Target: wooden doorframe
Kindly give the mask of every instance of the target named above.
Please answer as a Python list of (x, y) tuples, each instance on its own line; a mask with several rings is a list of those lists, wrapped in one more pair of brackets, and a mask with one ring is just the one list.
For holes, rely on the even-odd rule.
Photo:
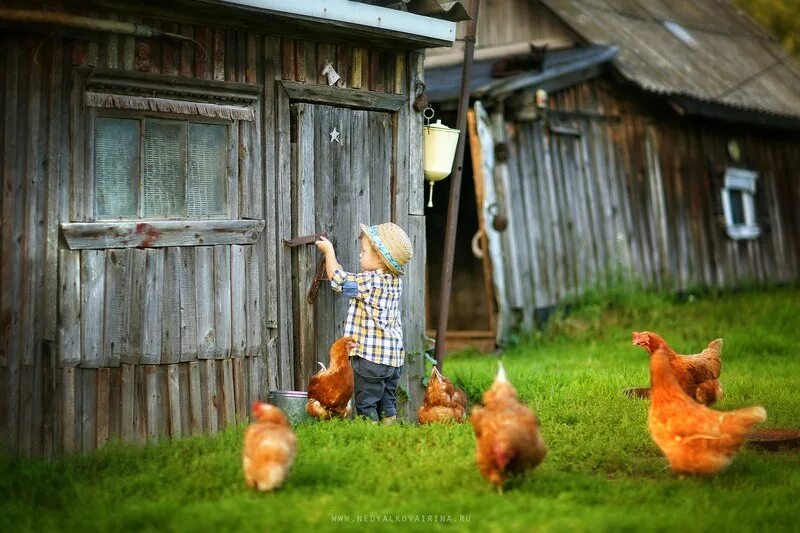
[[(295, 207), (291, 192), (294, 169), (291, 133), (291, 105), (301, 103), (389, 113), (392, 118), (394, 140), (391, 183), (392, 191), (391, 215), (393, 221), (402, 224), (408, 215), (397, 209), (397, 197), (401, 194), (408, 194), (408, 190), (398, 191), (398, 167), (402, 165), (406, 155), (401, 153), (401, 145), (408, 147), (400, 138), (401, 133), (408, 130), (407, 126), (409, 101), (407, 95), (381, 93), (365, 90), (305, 83), (289, 80), (276, 80), (275, 102), (276, 108), (276, 158), (277, 166), (276, 209), (277, 247), (276, 252), (279, 282), (278, 305), (280, 349), (284, 351), (280, 357), (285, 364), (290, 364), (295, 390), (304, 390), (303, 375), (309, 370), (297, 367), (298, 361), (295, 355), (295, 329), (300, 333), (299, 349), (303, 351), (313, 344), (313, 323), (295, 324), (294, 300), (303, 301), (307, 283), (299, 287), (300, 279), (293, 279), (292, 252), (282, 244), (284, 239), (291, 239)], [(297, 253), (305, 253), (299, 249)]]

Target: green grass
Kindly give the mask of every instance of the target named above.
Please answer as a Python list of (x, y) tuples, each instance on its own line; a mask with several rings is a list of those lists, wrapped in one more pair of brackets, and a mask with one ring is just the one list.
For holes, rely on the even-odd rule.
[[(554, 320), (545, 332), (519, 342), (503, 354), (507, 369), (522, 398), (538, 412), (550, 453), (537, 471), (511, 482), (502, 495), (483, 481), (474, 464), (474, 437), (470, 425), (377, 427), (363, 422), (336, 421), (296, 428), (301, 446), (293, 472), (282, 490), (264, 495), (244, 489), (240, 469), (241, 427), (212, 438), (194, 438), (147, 447), (112, 445), (90, 457), (75, 457), (50, 464), (34, 460), (0, 459), (0, 530), (195, 530), (306, 531), (349, 530), (393, 526), (406, 530), (567, 531), (665, 530), (698, 531), (797, 530), (800, 517), (800, 453), (767, 453), (745, 448), (727, 471), (712, 479), (680, 478), (671, 471), (646, 431), (647, 402), (623, 397), (620, 389), (648, 384), (647, 355), (629, 341), (631, 330), (657, 330), (681, 353), (699, 351), (711, 338), (724, 337), (724, 399), (717, 407), (727, 409), (759, 403), (769, 411), (766, 427), (800, 427), (800, 359), (794, 334), (800, 318), (800, 289), (788, 288), (767, 291), (705, 296), (676, 303), (669, 297), (621, 291), (585, 299), (571, 316)], [(464, 353), (446, 361), (444, 370), (476, 397), (491, 383), (496, 367), (494, 357)], [(340, 515), (350, 522), (333, 522)]]

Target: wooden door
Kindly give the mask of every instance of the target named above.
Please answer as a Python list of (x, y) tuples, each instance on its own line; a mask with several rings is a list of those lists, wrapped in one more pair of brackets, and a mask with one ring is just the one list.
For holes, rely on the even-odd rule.
[[(391, 113), (361, 110), (315, 104), (297, 103), (291, 105), (292, 189), (292, 234), (297, 237), (326, 231), (335, 248), (338, 261), (346, 271), (357, 272), (359, 268), (359, 225), (380, 223), (391, 220), (391, 200), (393, 128)], [(318, 370), (317, 360), (328, 365), (328, 350), (333, 341), (342, 334), (349, 299), (332, 291), (328, 282), (323, 282), (313, 306), (305, 300), (322, 254), (313, 245), (295, 248), (292, 254), (292, 300), (294, 323), (295, 369), (295, 387), (299, 390), (306, 390), (309, 378)]]

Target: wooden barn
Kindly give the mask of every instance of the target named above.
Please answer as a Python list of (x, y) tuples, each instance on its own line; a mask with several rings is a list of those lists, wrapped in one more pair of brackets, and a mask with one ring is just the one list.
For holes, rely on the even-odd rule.
[[(471, 89), (474, 105), (470, 114), (467, 172), (475, 179), (464, 179), (448, 335), (450, 347), (467, 344), (491, 348), (506, 341), (514, 331), (535, 328), (555, 306), (585, 290), (626, 280), (685, 293), (697, 287), (725, 287), (796, 282), (800, 276), (800, 193), (800, 67), (774, 39), (728, 1), (604, 0), (499, 0), (481, 6)], [(454, 109), (458, 95), (459, 43), (453, 49), (429, 50), (425, 61), (428, 97), (442, 117)], [(436, 311), (437, 255), (447, 204), (443, 191), (428, 214), (430, 310)]]
[(314, 246), (286, 243), (299, 236), (327, 232), (345, 269), (358, 269), (358, 224), (394, 221), (408, 231), (416, 251), (405, 278), (404, 315), (408, 356), (402, 382), (406, 412), (413, 417), (420, 398), (424, 325), (425, 220), (423, 206), (421, 114), (411, 107), (422, 84), (424, 48), (450, 45), (456, 36), (452, 13), (439, 8), (420, 13), (343, 0), (233, 0), (225, 2), (183, 0), (176, 2), (4, 2), (0, 10), (0, 165), (2, 172), (2, 228), (0, 232), (0, 437), (7, 452), (44, 455), (93, 450), (111, 439), (142, 442), (215, 431), (247, 418), (252, 400), (266, 398), (268, 390), (302, 390), (341, 328), (347, 304), (323, 285), (315, 299), (309, 297), (320, 257)]

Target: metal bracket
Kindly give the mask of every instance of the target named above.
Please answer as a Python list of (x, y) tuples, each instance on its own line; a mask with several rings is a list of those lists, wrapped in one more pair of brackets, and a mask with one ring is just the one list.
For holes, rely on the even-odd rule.
[[(324, 255), (318, 262), (314, 278), (306, 298), (307, 302), (312, 305), (315, 303), (319, 289), (319, 286), (322, 281), (327, 281), (325, 261)], [(287, 246), (294, 247), (305, 245), (313, 245), (322, 236), (327, 237), (327, 232), (297, 237), (290, 239), (283, 239), (283, 243)]]

